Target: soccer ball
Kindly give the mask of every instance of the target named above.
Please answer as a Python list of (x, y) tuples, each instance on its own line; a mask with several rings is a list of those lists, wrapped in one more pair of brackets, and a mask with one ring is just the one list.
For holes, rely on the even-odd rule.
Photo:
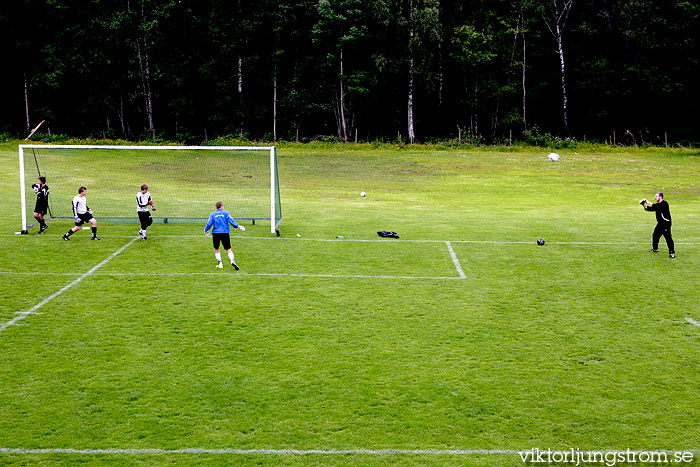
[(537, 245), (542, 246), (545, 244), (545, 240), (543, 238), (539, 238), (537, 241)]
[(365, 197), (366, 195), (366, 191), (365, 193), (364, 191), (360, 193), (361, 198), (362, 197)]
[(551, 161), (558, 161), (559, 159), (559, 155), (555, 153), (550, 153), (548, 156), (548, 160)]

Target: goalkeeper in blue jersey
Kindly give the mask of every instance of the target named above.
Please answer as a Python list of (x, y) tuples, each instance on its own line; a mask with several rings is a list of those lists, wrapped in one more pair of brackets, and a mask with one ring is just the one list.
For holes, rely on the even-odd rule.
[(229, 224), (235, 228), (245, 231), (245, 227), (236, 223), (228, 211), (224, 211), (224, 203), (219, 200), (216, 204), (216, 210), (210, 214), (209, 218), (204, 230), (205, 235), (209, 235), (209, 230), (212, 229), (213, 239), (213, 244), (215, 251), (215, 257), (217, 261), (217, 268), (223, 268), (221, 256), (219, 248), (220, 244), (222, 244), (227, 253), (233, 267), (237, 270), (240, 270), (235, 261), (234, 255), (231, 249), (230, 240), (230, 231)]

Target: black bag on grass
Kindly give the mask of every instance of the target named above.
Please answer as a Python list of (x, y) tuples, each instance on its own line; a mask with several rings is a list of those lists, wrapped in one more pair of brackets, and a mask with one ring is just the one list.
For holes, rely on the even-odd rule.
[(399, 236), (396, 232), (390, 231), (378, 231), (377, 233), (380, 237), (391, 238), (399, 238)]

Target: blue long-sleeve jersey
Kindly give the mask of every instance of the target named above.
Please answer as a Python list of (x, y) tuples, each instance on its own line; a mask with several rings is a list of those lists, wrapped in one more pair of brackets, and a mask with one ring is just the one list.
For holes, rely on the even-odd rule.
[(235, 228), (239, 228), (239, 224), (237, 224), (229, 212), (222, 209), (218, 209), (211, 213), (205, 228), (205, 231), (207, 231), (213, 226), (212, 233), (230, 233), (229, 224)]

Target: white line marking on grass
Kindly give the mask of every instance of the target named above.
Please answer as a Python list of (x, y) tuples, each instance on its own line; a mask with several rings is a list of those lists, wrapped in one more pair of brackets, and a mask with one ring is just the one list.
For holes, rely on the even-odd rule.
[[(343, 278), (356, 278), (369, 279), (373, 278), (384, 279), (419, 279), (424, 280), (428, 279), (439, 280), (450, 280), (461, 279), (461, 277), (444, 276), (402, 276), (380, 275), (345, 275), (323, 274), (287, 273), (245, 273), (237, 272), (228, 274), (224, 272), (193, 272), (171, 273), (141, 273), (105, 272), (84, 274), (94, 276), (167, 276), (215, 276), (217, 275), (226, 277), (247, 276), (268, 276), (273, 277), (277, 276), (286, 277), (302, 277)], [(8, 272), (0, 271), (1, 275), (28, 275), (37, 273), (19, 272)], [(41, 273), (44, 275), (69, 276), (78, 275), (73, 273)]]
[(695, 326), (700, 327), (700, 322), (693, 320), (695, 319), (690, 318), (686, 318), (685, 321)]
[(10, 326), (15, 325), (20, 321), (33, 314), (38, 314), (34, 312), (43, 306), (75, 285), (79, 283), (86, 277), (93, 274), (93, 272), (101, 267), (124, 250), (140, 237), (135, 237), (130, 242), (125, 245), (88, 271), (58, 291), (46, 298), (33, 307), (26, 311), (22, 312), (18, 312), (16, 317), (8, 322), (0, 325), (0, 332)]
[[(37, 272), (9, 271), (0, 271), (0, 274), (7, 275), (37, 275)], [(60, 273), (46, 272), (42, 271), (40, 274), (43, 276), (49, 275), (60, 276), (76, 276), (81, 274), (79, 273)]]
[[(454, 243), (493, 244), (499, 245), (518, 244), (526, 244), (536, 245), (536, 241), (515, 241), (459, 240), (406, 239), (359, 239), (311, 238), (274, 237), (232, 236), (230, 240), (250, 240), (301, 241), (334, 242), (364, 242), (403, 243), (443, 243), (448, 241)], [(548, 241), (546, 245), (637, 245), (646, 246), (648, 242), (564, 242)], [(149, 235), (149, 239), (168, 238), (199, 238), (205, 239), (209, 238), (202, 235)], [(0, 237), (25, 238), (32, 238), (36, 236), (0, 234)], [(103, 235), (102, 238), (131, 238), (131, 235)], [(700, 245), (700, 242), (682, 242), (676, 241), (675, 244), (682, 245)]]
[(454, 264), (456, 268), (460, 278), (466, 278), (466, 276), (463, 271), (459, 261), (451, 245), (450, 241), (445, 241), (445, 243), (447, 247)]

